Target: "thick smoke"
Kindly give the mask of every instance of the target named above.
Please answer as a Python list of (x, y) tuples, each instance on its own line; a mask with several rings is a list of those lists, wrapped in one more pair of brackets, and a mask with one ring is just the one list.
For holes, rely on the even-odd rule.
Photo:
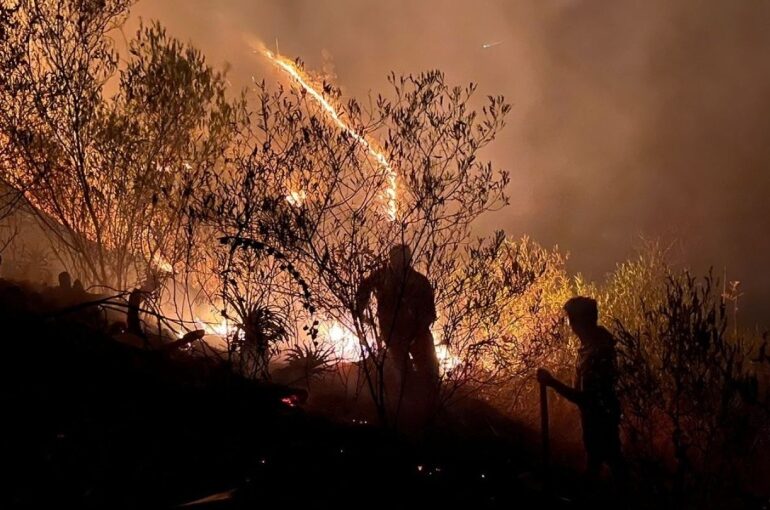
[[(229, 63), (233, 87), (246, 86), (250, 79), (274, 76), (268, 65), (251, 51), (250, 43), (260, 40), (290, 56), (300, 56), (311, 69), (333, 68), (345, 93), (360, 97), (386, 89), (387, 72), (412, 73), (433, 68), (443, 69), (452, 83), (479, 82), (481, 94), (504, 94), (514, 106), (508, 126), (489, 154), (497, 165), (511, 170), (511, 207), (485, 219), (479, 230), (504, 229), (513, 235), (529, 234), (544, 244), (557, 244), (571, 253), (571, 268), (597, 278), (632, 253), (642, 237), (679, 241), (678, 260), (702, 272), (712, 264), (720, 275), (726, 266), (730, 280), (741, 280), (746, 294), (745, 320), (761, 321), (770, 301), (770, 272), (764, 269), (770, 253), (770, 142), (770, 3), (758, 0), (727, 1), (609, 0), (461, 1), (255, 0), (145, 0), (137, 5), (134, 15), (161, 20), (172, 34), (201, 48), (215, 64)], [(485, 49), (481, 45), (500, 41), (498, 45)]]

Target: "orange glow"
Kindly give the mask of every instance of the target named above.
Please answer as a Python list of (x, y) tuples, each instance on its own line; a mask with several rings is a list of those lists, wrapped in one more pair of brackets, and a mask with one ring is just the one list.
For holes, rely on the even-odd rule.
[(347, 362), (356, 362), (362, 360), (362, 347), (356, 334), (335, 320), (322, 323), (321, 330), (322, 337), (330, 343), (335, 355), (339, 360)]
[(451, 353), (447, 345), (445, 344), (435, 345), (436, 354), (439, 362), (439, 367), (442, 375), (448, 374), (461, 363), (460, 358)]
[[(280, 69), (287, 74), (298, 84), (321, 106), (328, 116), (339, 128), (347, 133), (370, 154), (384, 171), (388, 185), (383, 191), (385, 213), (392, 222), (398, 218), (397, 188), (398, 184), (397, 175), (382, 152), (374, 147), (372, 143), (358, 133), (343, 120), (335, 108), (328, 102), (326, 98), (311, 85), (310, 81), (292, 61), (267, 50), (263, 50), (263, 54)], [(292, 195), (298, 192), (291, 192), (286, 199), (295, 206), (295, 199)]]
[(196, 316), (195, 321), (196, 328), (204, 330), (206, 334), (219, 337), (223, 339), (229, 338), (237, 333), (238, 329), (236, 325), (224, 319), (219, 322), (207, 322)]
[(171, 274), (174, 273), (174, 269), (171, 263), (169, 262), (157, 252), (153, 257), (152, 264), (156, 269), (162, 272)]
[(286, 197), (286, 201), (293, 206), (298, 207), (302, 206), (305, 201), (307, 197), (305, 190), (298, 190), (296, 191), (290, 191)]
[(434, 345), (437, 359), (438, 359), (440, 371), (442, 375), (446, 375), (456, 368), (461, 363), (461, 359), (450, 351), (449, 347), (443, 341), (441, 335), (441, 330), (438, 319), (430, 329), (434, 339)]

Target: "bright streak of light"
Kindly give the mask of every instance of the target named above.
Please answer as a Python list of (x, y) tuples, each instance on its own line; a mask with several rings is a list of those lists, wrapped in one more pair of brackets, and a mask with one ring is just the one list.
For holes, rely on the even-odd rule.
[(342, 119), (335, 108), (329, 103), (325, 97), (312, 86), (308, 80), (292, 61), (265, 49), (263, 53), (267, 58), (288, 75), (297, 83), (320, 105), (330, 118), (339, 128), (347, 133), (370, 154), (384, 171), (387, 178), (388, 188), (383, 192), (385, 200), (385, 211), (388, 217), (392, 221), (396, 220), (398, 215), (397, 190), (397, 175), (382, 152), (378, 150), (364, 137), (359, 134)]
[(482, 49), (488, 49), (499, 45), (502, 44), (503, 41), (497, 41), (490, 43), (486, 43), (482, 45)]

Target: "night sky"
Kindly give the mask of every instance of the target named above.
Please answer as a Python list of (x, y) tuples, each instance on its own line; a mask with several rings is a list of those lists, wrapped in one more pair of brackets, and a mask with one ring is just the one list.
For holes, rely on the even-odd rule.
[(451, 84), (479, 83), (479, 96), (502, 93), (513, 106), (506, 129), (486, 154), (496, 165), (511, 171), (511, 206), (478, 221), (479, 234), (501, 227), (514, 237), (527, 234), (546, 246), (556, 245), (570, 253), (570, 269), (597, 279), (631, 254), (643, 238), (677, 242), (671, 250), (674, 261), (701, 271), (711, 266), (743, 284), (745, 322), (766, 321), (770, 293), (770, 159), (770, 2), (759, 0), (722, 1), (616, 0), (447, 1), (357, 0), (142, 0), (136, 7), (126, 34), (135, 29), (137, 17), (160, 20), (173, 35), (200, 48), (215, 66), (229, 65), (233, 88), (247, 87), (250, 77), (279, 79), (277, 72), (251, 48), (260, 40), (289, 57), (302, 57), (308, 68), (332, 74), (347, 95), (365, 98), (368, 93), (387, 92), (386, 75), (391, 71), (407, 74), (435, 68), (443, 70)]

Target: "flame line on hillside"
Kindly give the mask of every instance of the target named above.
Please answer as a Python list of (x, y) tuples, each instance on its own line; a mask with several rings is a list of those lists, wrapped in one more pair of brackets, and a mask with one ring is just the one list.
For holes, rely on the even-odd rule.
[(398, 214), (397, 191), (397, 175), (382, 152), (375, 149), (370, 142), (342, 120), (336, 109), (331, 105), (325, 97), (312, 86), (293, 62), (270, 51), (265, 49), (263, 53), (268, 59), (286, 73), (308, 93), (317, 102), (340, 129), (346, 132), (374, 158), (383, 169), (387, 178), (388, 186), (384, 192), (386, 213), (391, 221), (396, 221)]

